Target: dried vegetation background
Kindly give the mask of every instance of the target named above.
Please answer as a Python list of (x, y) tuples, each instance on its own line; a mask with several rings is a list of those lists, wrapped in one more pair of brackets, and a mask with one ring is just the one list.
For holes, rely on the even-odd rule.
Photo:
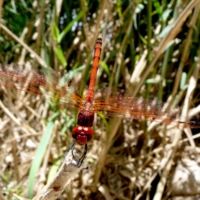
[[(191, 120), (194, 116), (198, 120), (200, 95), (199, 89), (200, 23), (199, 5), (200, 1), (167, 1), (163, 0), (145, 1), (128, 0), (76, 1), (25, 1), (0, 1), (0, 63), (5, 66), (10, 65), (17, 66), (21, 69), (31, 69), (37, 71), (43, 67), (50, 67), (61, 74), (70, 74), (78, 82), (81, 78), (87, 85), (89, 76), (94, 46), (99, 32), (101, 32), (103, 39), (103, 47), (96, 89), (108, 86), (127, 90), (131, 96), (162, 101), (180, 108), (180, 118)], [(182, 199), (199, 199), (200, 190), (199, 143), (199, 129), (193, 130), (185, 127), (135, 119), (127, 120), (121, 119), (110, 119), (100, 114), (95, 117), (94, 131), (95, 135), (93, 141), (89, 143), (89, 148), (87, 156), (84, 162), (88, 168), (79, 173), (64, 192), (60, 199)], [(44, 98), (35, 96), (13, 88), (8, 88), (1, 85), (0, 90), (0, 199), (14, 199), (13, 192), (23, 197), (32, 198), (48, 181), (53, 178), (72, 142), (71, 133), (76, 123), (77, 110), (70, 110), (64, 105), (55, 105), (55, 102), (46, 102)]]

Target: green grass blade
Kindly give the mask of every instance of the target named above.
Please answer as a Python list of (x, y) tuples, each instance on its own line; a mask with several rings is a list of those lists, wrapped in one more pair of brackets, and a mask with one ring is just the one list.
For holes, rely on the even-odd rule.
[(49, 121), (47, 125), (46, 129), (41, 139), (41, 141), (36, 151), (35, 157), (32, 164), (29, 175), (28, 182), (28, 194), (29, 198), (32, 198), (33, 194), (33, 191), (35, 179), (35, 175), (36, 175), (41, 164), (48, 144), (52, 135), (54, 126), (54, 122), (53, 121)]
[(61, 33), (58, 38), (58, 42), (60, 43), (65, 35), (70, 31), (68, 30), (72, 30), (71, 29), (75, 22), (76, 22), (82, 18), (83, 14), (83, 13), (84, 12), (80, 11), (76, 18), (71, 21)]
[(60, 166), (62, 159), (59, 158), (53, 165), (50, 169), (49, 172), (47, 180), (47, 184), (48, 183), (55, 177), (56, 173), (58, 170)]
[(54, 39), (54, 40), (58, 41), (58, 40), (60, 33), (60, 32), (57, 26), (55, 25), (51, 25), (51, 32)]
[(56, 50), (56, 54), (58, 57), (58, 58), (64, 67), (67, 65), (67, 62), (64, 55), (62, 48), (61, 49), (60, 45), (57, 45)]
[(108, 66), (104, 61), (100, 61), (100, 64), (101, 66), (105, 71), (108, 76), (109, 78), (110, 76), (110, 71)]

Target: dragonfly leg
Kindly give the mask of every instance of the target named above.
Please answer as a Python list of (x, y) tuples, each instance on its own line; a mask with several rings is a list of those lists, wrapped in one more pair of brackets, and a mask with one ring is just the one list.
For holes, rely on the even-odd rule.
[[(77, 166), (80, 167), (81, 166), (84, 159), (87, 153), (87, 144), (85, 144), (84, 151), (82, 155), (77, 162)], [(71, 146), (72, 153), (73, 159), (75, 157), (73, 152), (75, 144), (76, 144), (76, 142), (75, 140)]]

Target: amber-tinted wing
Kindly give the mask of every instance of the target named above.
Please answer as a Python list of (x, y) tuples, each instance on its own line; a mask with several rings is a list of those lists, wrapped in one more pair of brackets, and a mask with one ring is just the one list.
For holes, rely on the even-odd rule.
[(173, 108), (173, 109), (169, 107), (165, 109), (164, 108), (165, 104), (164, 103), (159, 101), (141, 98), (137, 98), (129, 96), (125, 96), (122, 91), (118, 90), (114, 90), (104, 89), (105, 90), (101, 91), (101, 95), (97, 96), (95, 99), (94, 110), (97, 112), (104, 112), (106, 115), (114, 117), (133, 118), (142, 117), (146, 117), (159, 118), (163, 116), (167, 116), (173, 119), (178, 118), (179, 116), (179, 111), (180, 111), (179, 107)]
[(23, 91), (55, 103), (62, 105), (66, 105), (66, 106), (80, 109), (83, 105), (84, 100), (82, 97), (82, 90), (80, 90), (80, 83), (77, 83), (73, 80), (65, 81), (66, 77), (65, 76), (61, 77), (59, 74), (52, 70), (48, 69), (44, 69), (39, 72), (32, 70), (22, 70), (15, 66), (7, 65), (0, 65), (0, 86), (7, 88), (15, 89)]
[(185, 124), (185, 126), (190, 126), (194, 128), (200, 128), (200, 121), (190, 121), (186, 122), (180, 119), (180, 111), (181, 111), (179, 107), (169, 106), (162, 102), (151, 99), (137, 98), (125, 95), (122, 90), (108, 89), (110, 88), (97, 91), (94, 102), (93, 106), (94, 112), (100, 112), (109, 117), (125, 118), (126, 119), (148, 120), (148, 119), (160, 122), (167, 124), (171, 124), (175, 126), (182, 124)]

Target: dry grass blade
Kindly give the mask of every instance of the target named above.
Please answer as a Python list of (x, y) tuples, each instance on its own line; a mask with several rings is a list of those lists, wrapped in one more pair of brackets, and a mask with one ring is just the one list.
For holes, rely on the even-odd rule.
[(14, 39), (20, 44), (28, 51), (37, 59), (38, 63), (40, 63), (42, 66), (47, 68), (47, 65), (45, 61), (34, 51), (24, 42), (14, 34), (5, 26), (1, 23), (0, 24), (0, 28), (1, 28)]
[[(166, 185), (167, 178), (170, 171), (173, 163), (173, 159), (178, 147), (178, 142), (179, 144), (181, 136), (183, 128), (183, 127), (176, 133), (173, 144), (173, 147), (170, 152), (169, 150), (168, 156), (166, 160), (164, 165), (162, 165), (159, 171), (162, 170), (163, 170), (160, 182), (159, 182), (156, 193), (154, 197), (154, 200), (158, 200), (163, 198), (162, 197), (165, 185)], [(182, 113), (182, 117), (185, 121), (186, 120), (185, 116), (187, 116), (187, 115), (192, 97), (198, 80), (200, 68), (200, 60), (197, 61), (196, 66), (192, 76), (189, 81), (189, 86), (186, 95), (184, 103), (184, 108)], [(199, 48), (198, 54), (200, 57), (200, 50)]]

